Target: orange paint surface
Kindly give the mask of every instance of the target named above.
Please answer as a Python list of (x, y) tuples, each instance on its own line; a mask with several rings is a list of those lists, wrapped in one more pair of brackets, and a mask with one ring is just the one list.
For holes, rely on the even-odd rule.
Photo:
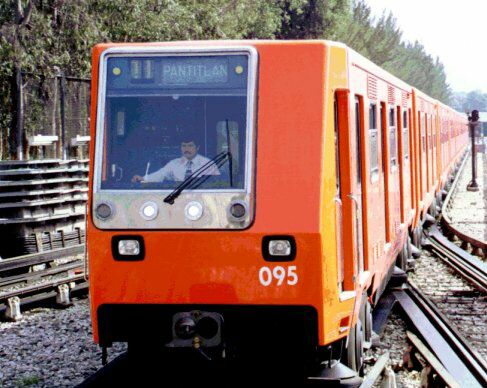
[[(458, 158), (466, 144), (465, 121), (446, 107), (440, 110), (438, 104), (430, 99), (428, 109), (438, 117), (453, 116), (459, 135), (448, 139), (438, 152), (423, 153), (417, 113), (422, 109), (415, 97), (418, 92), (345, 47), (322, 41), (226, 41), (222, 42), (179, 42), (147, 44), (165, 46), (254, 46), (259, 54), (255, 181), (256, 209), (255, 221), (248, 230), (238, 231), (111, 231), (98, 229), (93, 225), (91, 211), (88, 217), (88, 240), (91, 302), (95, 341), (98, 337), (97, 307), (107, 303), (307, 305), (315, 307), (318, 313), (319, 345), (328, 344), (346, 335), (346, 331), (340, 330), (340, 321), (355, 312), (351, 320), (356, 318), (361, 297), (340, 301), (341, 291), (355, 291), (359, 296), (369, 287), (375, 292), (407, 237), (408, 228), (418, 225), (421, 210), (427, 209), (427, 198), (438, 189), (440, 179)], [(370, 100), (366, 80), (371, 76), (378, 78), (377, 108), (382, 100), (388, 106), (390, 89), (393, 85), (394, 101), (391, 107), (409, 110), (410, 160), (405, 164), (400, 144), (398, 148), (398, 164), (395, 170), (389, 166), (388, 129), (379, 143), (379, 179), (373, 183), (370, 179), (368, 124), (368, 107)], [(362, 117), (361, 128), (363, 231), (364, 268), (360, 273), (355, 223), (357, 212), (349, 195), (357, 192), (353, 109), (355, 95), (360, 97)], [(335, 213), (337, 209), (334, 131), (334, 100), (339, 114), (341, 202), (344, 272), (343, 290), (338, 289), (337, 236)], [(297, 256), (293, 263), (268, 263), (263, 260), (261, 250), (262, 236), (276, 234), (292, 235), (296, 238)], [(139, 262), (120, 262), (112, 260), (111, 237), (120, 234), (136, 234), (144, 237), (147, 258)], [(94, 47), (93, 55), (90, 188), (89, 209), (92, 209), (93, 173), (97, 108), (99, 58), (103, 51), (116, 44), (105, 44)], [(264, 286), (259, 283), (259, 268), (296, 265), (299, 280), (296, 286)], [(427, 171), (436, 171), (430, 183), (426, 187)], [(408, 93), (403, 106), (402, 93)], [(434, 156), (436, 170), (430, 164)], [(142, 44), (122, 44), (128, 47)]]

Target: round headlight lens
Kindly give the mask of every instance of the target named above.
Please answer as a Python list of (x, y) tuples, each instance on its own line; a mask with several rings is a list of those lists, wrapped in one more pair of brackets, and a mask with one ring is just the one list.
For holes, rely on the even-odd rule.
[(109, 204), (105, 203), (99, 203), (101, 204), (97, 205), (95, 212), (97, 217), (100, 219), (105, 220), (111, 217), (112, 213), (113, 213), (112, 208)]
[(158, 209), (157, 205), (153, 202), (147, 202), (143, 204), (141, 208), (140, 213), (143, 218), (147, 220), (152, 220), (156, 218), (158, 214)]
[(239, 222), (243, 220), (244, 220), (248, 213), (248, 206), (246, 202), (239, 200), (235, 201), (232, 201), (227, 209), (227, 216), (229, 217), (230, 221)]
[(190, 220), (195, 221), (201, 218), (203, 214), (203, 208), (201, 204), (201, 203), (195, 201), (187, 204), (185, 208), (185, 213), (186, 217)]
[(244, 205), (240, 203), (236, 203), (232, 205), (230, 211), (233, 217), (238, 218), (242, 218), (245, 216), (246, 210)]

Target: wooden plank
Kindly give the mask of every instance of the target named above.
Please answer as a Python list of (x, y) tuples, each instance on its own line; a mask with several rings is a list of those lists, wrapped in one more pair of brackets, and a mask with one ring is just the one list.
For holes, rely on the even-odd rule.
[(75, 255), (80, 254), (84, 252), (84, 244), (80, 245), (76, 245), (65, 248), (58, 249), (50, 251), (45, 251), (40, 253), (36, 253), (5, 259), (0, 262), (0, 272), (6, 271), (18, 268), (45, 263), (51, 261), (55, 259), (69, 257)]
[(84, 172), (88, 172), (88, 167), (68, 167), (64, 168), (40, 169), (20, 169), (4, 170), (0, 170), (0, 176), (26, 175), (35, 175), (56, 174), (61, 173)]
[(35, 223), (66, 218), (81, 217), (85, 215), (85, 211), (79, 211), (77, 212), (61, 214), (47, 215), (37, 216), (26, 218), (16, 218), (14, 219), (0, 218), (0, 225), (20, 224)]
[(372, 388), (375, 383), (381, 375), (384, 369), (385, 369), (390, 358), (389, 356), (389, 352), (387, 352), (381, 355), (367, 375), (360, 386), (360, 388)]
[(86, 178), (84, 174), (76, 177), (66, 178), (40, 179), (36, 180), (26, 180), (10, 181), (6, 181), (0, 180), (0, 187), (12, 187), (32, 185), (42, 185), (58, 183), (79, 182), (88, 182), (88, 178)]
[(440, 376), (447, 385), (452, 388), (460, 388), (460, 385), (454, 378), (444, 367), (441, 363), (426, 346), (416, 335), (409, 331), (407, 331), (407, 335), (409, 339), (412, 343), (427, 361), (434, 369)]

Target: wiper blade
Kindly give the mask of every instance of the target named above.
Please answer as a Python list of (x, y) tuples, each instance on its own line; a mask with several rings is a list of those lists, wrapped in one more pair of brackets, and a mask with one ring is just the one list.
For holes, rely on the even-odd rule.
[(207, 180), (207, 179), (213, 175), (200, 175), (209, 169), (214, 167), (218, 168), (222, 166), (227, 160), (231, 159), (231, 154), (228, 152), (222, 152), (211, 159), (185, 179), (182, 183), (167, 196), (165, 197), (163, 201), (172, 205), (174, 201), (182, 192), (184, 190), (188, 188), (195, 188), (199, 186)]

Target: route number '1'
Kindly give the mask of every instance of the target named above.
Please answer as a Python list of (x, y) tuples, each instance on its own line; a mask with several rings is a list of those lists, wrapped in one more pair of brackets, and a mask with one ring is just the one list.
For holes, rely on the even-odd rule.
[(293, 286), (298, 283), (298, 277), (296, 271), (297, 267), (295, 266), (284, 267), (280, 266), (277, 266), (272, 269), (268, 267), (261, 267), (259, 271), (259, 280), (262, 285), (267, 287), (276, 281), (277, 286), (281, 286), (286, 280), (286, 284)]

